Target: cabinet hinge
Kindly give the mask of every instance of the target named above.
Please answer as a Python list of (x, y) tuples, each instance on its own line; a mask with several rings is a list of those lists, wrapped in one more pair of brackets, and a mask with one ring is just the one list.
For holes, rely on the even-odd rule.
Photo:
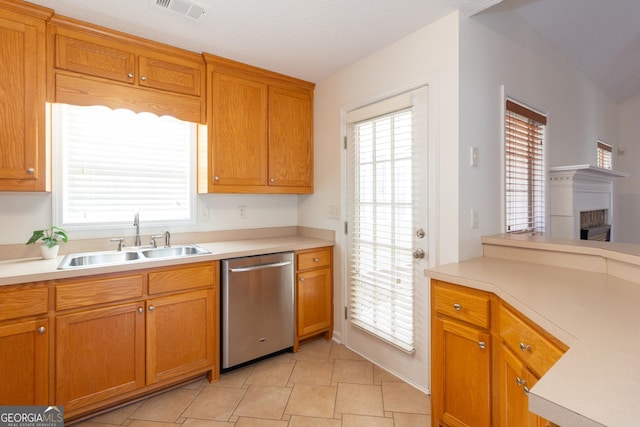
[(347, 320), (348, 318), (348, 307), (346, 306), (344, 306), (344, 319)]
[(344, 224), (344, 233), (345, 235), (348, 234), (348, 222), (345, 221)]
[(347, 148), (347, 138), (348, 137), (344, 136), (343, 140), (343, 144), (345, 151)]

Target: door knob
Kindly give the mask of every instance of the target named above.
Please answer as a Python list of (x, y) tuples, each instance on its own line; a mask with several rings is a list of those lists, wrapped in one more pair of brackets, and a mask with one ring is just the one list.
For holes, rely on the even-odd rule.
[(413, 252), (413, 257), (416, 259), (422, 259), (425, 257), (425, 253), (423, 249), (419, 248)]

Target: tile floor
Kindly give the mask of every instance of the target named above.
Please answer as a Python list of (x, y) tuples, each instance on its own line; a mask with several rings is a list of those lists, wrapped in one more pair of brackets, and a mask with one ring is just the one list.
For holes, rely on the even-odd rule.
[(219, 382), (210, 384), (203, 379), (147, 399), (92, 418), (75, 425), (79, 427), (106, 427), (115, 425), (137, 427), (242, 427), (426, 427), (430, 425), (430, 400), (428, 396), (339, 344), (321, 339), (302, 345), (299, 353), (285, 353), (221, 375)]

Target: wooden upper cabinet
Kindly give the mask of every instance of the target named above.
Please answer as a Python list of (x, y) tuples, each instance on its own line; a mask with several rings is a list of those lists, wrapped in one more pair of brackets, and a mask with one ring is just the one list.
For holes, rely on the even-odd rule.
[(240, 77), (236, 77), (227, 73), (214, 71), (211, 76), (211, 115), (210, 128), (211, 162), (213, 177), (213, 184), (218, 188), (233, 188), (237, 186), (267, 186), (267, 84)]
[(40, 8), (17, 1), (0, 0), (0, 65), (0, 136), (0, 191), (48, 191), (50, 184), (48, 166), (45, 125), (45, 93), (46, 85), (45, 23), (52, 11)]
[(140, 86), (148, 87), (166, 91), (171, 91), (191, 95), (200, 96), (203, 76), (203, 64), (194, 64), (189, 61), (156, 54), (147, 53), (141, 54), (138, 58), (138, 64), (139, 82)]
[(292, 88), (270, 87), (269, 94), (269, 185), (278, 186), (304, 188), (313, 189), (313, 91), (301, 88)]
[(201, 146), (199, 152), (198, 192), (223, 193), (276, 193), (300, 194), (313, 192), (313, 84), (230, 60), (205, 54), (207, 64), (208, 144)]
[(136, 112), (149, 112), (159, 115), (169, 115), (182, 120), (200, 123), (205, 123), (205, 102), (204, 98), (205, 80), (205, 67), (202, 55), (66, 17), (57, 15), (48, 22), (47, 29), (49, 48), (47, 55), (48, 75), (47, 101), (65, 103), (83, 106), (102, 105), (112, 108), (126, 108)]
[(123, 35), (107, 35), (102, 31), (98, 35), (54, 25), (51, 27), (55, 42), (55, 68), (140, 86), (189, 95), (201, 96), (204, 65), (200, 57), (187, 58), (172, 51), (170, 47), (163, 49), (167, 54), (129, 42)]
[(55, 38), (55, 64), (57, 68), (133, 84), (135, 74), (135, 55), (124, 46), (111, 42), (87, 35), (70, 32), (66, 36), (64, 30), (59, 30)]

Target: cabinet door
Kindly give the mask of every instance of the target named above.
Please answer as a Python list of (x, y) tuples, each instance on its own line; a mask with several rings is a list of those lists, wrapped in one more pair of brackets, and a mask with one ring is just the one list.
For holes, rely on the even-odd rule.
[(214, 359), (214, 317), (219, 314), (214, 312), (214, 299), (213, 290), (202, 290), (157, 298), (147, 301), (147, 385), (184, 374), (213, 369)]
[(144, 362), (145, 324), (143, 303), (141, 302), (90, 310), (56, 317), (56, 404), (64, 405), (67, 412), (116, 396), (143, 386), (145, 382)]
[(269, 186), (299, 187), (301, 192), (313, 192), (313, 92), (309, 90), (303, 90), (287, 89), (279, 87), (269, 87)]
[(139, 85), (167, 91), (176, 92), (190, 95), (201, 96), (202, 77), (204, 68), (203, 64), (195, 64), (185, 60), (182, 61), (177, 58), (162, 58), (151, 55), (143, 55), (138, 56), (139, 66)]
[(0, 135), (0, 191), (45, 191), (47, 184), (45, 126), (45, 24), (43, 20), (0, 9), (0, 68)]
[(526, 384), (526, 379), (524, 375), (526, 369), (523, 362), (518, 359), (505, 344), (501, 345), (499, 360), (499, 378), (500, 414), (500, 426), (505, 427), (510, 426), (514, 427), (521, 426), (527, 426), (529, 421), (528, 408), (528, 400), (523, 388)]
[(212, 72), (212, 91), (210, 99), (211, 116), (209, 149), (210, 153), (210, 182), (214, 187), (210, 191), (222, 191), (233, 192), (233, 187), (252, 186), (267, 186), (267, 88), (265, 84), (219, 72)]
[(26, 321), (0, 326), (0, 402), (4, 405), (19, 405), (23, 406), (40, 405), (49, 405), (48, 395), (49, 373), (48, 347), (49, 331), (48, 319)]
[(462, 426), (487, 427), (491, 425), (491, 368), (490, 335), (478, 329), (444, 318), (436, 317), (434, 321), (432, 343), (432, 380), (433, 425), (438, 426), (440, 422), (449, 426), (464, 427)]
[(85, 34), (65, 31), (58, 28), (55, 40), (55, 64), (56, 68), (85, 74), (131, 84), (135, 83), (136, 76), (135, 63), (135, 56), (133, 52), (122, 45), (103, 39)]
[(323, 268), (297, 274), (297, 334), (299, 338), (311, 335), (318, 332), (329, 330), (332, 324), (332, 303), (331, 268)]

